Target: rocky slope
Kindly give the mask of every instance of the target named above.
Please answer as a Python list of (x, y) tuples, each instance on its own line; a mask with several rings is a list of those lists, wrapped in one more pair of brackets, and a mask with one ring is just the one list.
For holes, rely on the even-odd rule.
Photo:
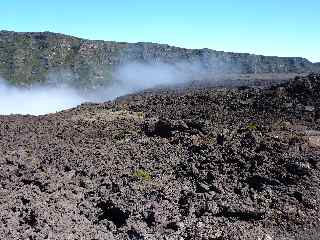
[(123, 43), (100, 41), (92, 41), (50, 32), (36, 33), (21, 33), (5, 31), (0, 31), (0, 76), (5, 79), (16, 84), (30, 84), (36, 82), (50, 82), (51, 80), (58, 79), (68, 82), (72, 82), (77, 86), (98, 86), (106, 84), (113, 80), (112, 74), (118, 66), (125, 63), (138, 62), (148, 63), (158, 61), (171, 64), (175, 64), (181, 62), (185, 62), (199, 65), (203, 71), (207, 71), (209, 77), (218, 73), (297, 73), (314, 71), (320, 69), (307, 60), (302, 58), (289, 58), (269, 57), (246, 54), (221, 52), (208, 49), (195, 50), (179, 48), (166, 45), (147, 43)]
[(85, 104), (74, 109), (44, 116), (0, 116), (0, 239), (192, 239), (282, 239), (320, 239), (320, 231), (320, 75), (310, 75), (306, 77), (299, 77), (287, 83), (265, 89), (244, 87), (231, 89), (221, 88), (198, 88), (150, 91), (120, 98), (115, 101), (102, 104)]
[(314, 63), (314, 66), (317, 68), (315, 69), (320, 69), (320, 63)]

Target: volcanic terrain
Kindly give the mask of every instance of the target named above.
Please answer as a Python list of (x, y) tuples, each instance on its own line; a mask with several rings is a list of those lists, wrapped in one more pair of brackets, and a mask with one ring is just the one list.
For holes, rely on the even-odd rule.
[(83, 104), (77, 108), (43, 116), (18, 115), (0, 116), (0, 239), (178, 239), (258, 239), (262, 240), (281, 239), (320, 239), (320, 75), (312, 74), (307, 76), (297, 77), (287, 82), (266, 87), (242, 87), (224, 88), (196, 86), (183, 89), (148, 91), (119, 98), (114, 101), (101, 104)]

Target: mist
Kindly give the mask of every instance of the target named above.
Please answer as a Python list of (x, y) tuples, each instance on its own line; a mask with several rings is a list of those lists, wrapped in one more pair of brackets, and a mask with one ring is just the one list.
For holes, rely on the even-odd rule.
[(13, 114), (24, 114), (39, 115), (43, 114), (52, 113), (73, 107), (86, 100), (80, 96), (75, 90), (65, 87), (56, 87), (38, 86), (30, 88), (21, 88), (9, 85), (4, 80), (0, 80), (0, 114), (4, 115)]
[(49, 73), (48, 84), (44, 85), (35, 85), (28, 87), (20, 87), (9, 85), (7, 81), (0, 79), (0, 115), (19, 114), (41, 115), (55, 112), (75, 107), (84, 102), (102, 102), (115, 99), (120, 96), (152, 88), (164, 86), (169, 87), (173, 87), (179, 84), (186, 83), (191, 80), (197, 78), (197, 79), (204, 78), (207, 73), (198, 63), (188, 63), (182, 62), (172, 65), (160, 62), (155, 62), (151, 63), (133, 63), (123, 64), (113, 72), (112, 82), (106, 85), (93, 88), (88, 91), (84, 91), (75, 87), (77, 83), (70, 80), (72, 79), (70, 71), (64, 71), (57, 73)]

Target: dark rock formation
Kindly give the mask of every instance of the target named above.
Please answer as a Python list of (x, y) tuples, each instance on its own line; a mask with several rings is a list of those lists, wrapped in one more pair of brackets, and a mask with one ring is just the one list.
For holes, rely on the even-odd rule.
[(0, 31), (0, 76), (16, 84), (30, 84), (36, 82), (49, 82), (57, 78), (64, 81), (73, 83), (77, 86), (97, 86), (108, 84), (112, 79), (112, 73), (120, 64), (131, 62), (138, 62), (147, 63), (160, 61), (165, 63), (174, 64), (181, 62), (185, 62), (198, 64), (209, 75), (219, 73), (297, 73), (315, 71), (316, 66), (307, 60), (302, 58), (289, 58), (269, 57), (247, 54), (222, 52), (206, 49), (194, 50), (174, 47), (162, 44), (144, 43), (122, 43), (102, 41), (92, 41), (50, 32), (34, 33), (21, 33), (5, 31)]
[(314, 65), (317, 71), (320, 71), (320, 62), (318, 63), (314, 63)]
[(287, 83), (265, 89), (244, 87), (238, 89), (194, 88), (189, 89), (148, 91), (120, 98), (115, 101), (102, 104), (86, 104), (70, 110), (44, 116), (0, 116), (0, 236), (4, 239), (197, 239), (225, 239), (229, 240), (252, 239), (270, 240), (275, 239), (320, 239), (320, 100), (319, 96), (320, 76), (314, 74), (306, 77), (299, 77)]

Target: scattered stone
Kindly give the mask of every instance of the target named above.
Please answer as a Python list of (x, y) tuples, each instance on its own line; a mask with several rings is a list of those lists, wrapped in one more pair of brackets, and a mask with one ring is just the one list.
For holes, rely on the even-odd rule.
[[(319, 125), (310, 112), (297, 110), (295, 106), (319, 106), (320, 75), (313, 75), (301, 77), (288, 83), (270, 88), (215, 89), (211, 88), (162, 89), (124, 96), (116, 101), (99, 104), (86, 104), (70, 110), (43, 116), (0, 115), (0, 236), (4, 239), (177, 239), (226, 239), (230, 240), (249, 239), (310, 239), (310, 232), (316, 240), (320, 234), (320, 186), (320, 142)], [(286, 108), (285, 102), (293, 103), (293, 108)]]

